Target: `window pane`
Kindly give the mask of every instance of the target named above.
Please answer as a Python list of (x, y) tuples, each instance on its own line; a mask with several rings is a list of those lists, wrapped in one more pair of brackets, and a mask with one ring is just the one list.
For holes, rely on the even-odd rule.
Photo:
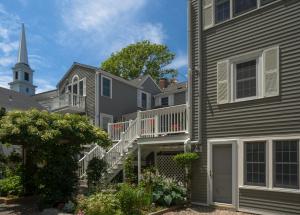
[(265, 160), (265, 142), (249, 142), (245, 143), (246, 164), (245, 168), (246, 167), (245, 173), (247, 177), (246, 178), (246, 184), (255, 185), (264, 185), (265, 183), (265, 171), (266, 167)]
[(144, 93), (141, 94), (142, 98), (142, 106), (143, 108), (147, 108), (147, 95)]
[(297, 140), (282, 140), (280, 141), (275, 141), (274, 144), (274, 153), (275, 157), (274, 162), (276, 179), (275, 177), (275, 185), (276, 187), (297, 188), (299, 187), (299, 158), (298, 150), (299, 144)]
[(277, 0), (261, 0), (261, 4), (262, 6), (270, 3), (275, 1)]
[(215, 17), (216, 23), (218, 23), (226, 20), (230, 18), (230, 0), (216, 0), (215, 5)]
[(110, 79), (105, 78), (101, 79), (103, 80), (102, 83), (103, 84), (102, 88), (103, 96), (111, 97), (109, 96), (111, 96), (110, 93), (110, 89), (111, 83)]
[(83, 81), (80, 81), (79, 84), (79, 93), (82, 97), (83, 95)]
[(161, 105), (164, 106), (168, 106), (168, 97), (164, 97), (166, 98), (162, 98), (161, 101)]
[(240, 14), (251, 10), (257, 8), (257, 0), (234, 0), (234, 14), (235, 16)]
[(249, 97), (256, 96), (256, 60), (252, 60), (247, 62), (236, 64), (236, 98), (244, 98)]

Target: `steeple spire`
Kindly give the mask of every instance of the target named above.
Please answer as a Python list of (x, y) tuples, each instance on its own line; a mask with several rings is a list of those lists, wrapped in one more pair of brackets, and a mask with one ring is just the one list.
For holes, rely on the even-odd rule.
[(19, 48), (18, 59), (17, 63), (23, 63), (28, 65), (28, 60), (27, 47), (26, 43), (25, 28), (24, 23), (22, 23), (22, 28), (20, 36)]

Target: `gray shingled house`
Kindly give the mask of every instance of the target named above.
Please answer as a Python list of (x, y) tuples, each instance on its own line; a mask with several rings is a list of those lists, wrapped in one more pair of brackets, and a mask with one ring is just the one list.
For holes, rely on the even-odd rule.
[(184, 150), (184, 145), (188, 140), (188, 122), (186, 98), (187, 98), (187, 82), (179, 83), (175, 80), (161, 79), (158, 84), (148, 75), (142, 76), (133, 80), (127, 80), (111, 74), (95, 67), (78, 63), (74, 63), (57, 85), (57, 90), (47, 92), (35, 95), (34, 98), (51, 112), (66, 113), (74, 113), (88, 116), (91, 122), (107, 131), (114, 144), (114, 145), (108, 152), (104, 152), (99, 146), (88, 146), (88, 150), (80, 161), (80, 176), (84, 178), (87, 165), (91, 158), (105, 156), (108, 163), (110, 171), (107, 177), (109, 181), (122, 172), (124, 159), (130, 154), (135, 154), (137, 158), (139, 176), (143, 167), (153, 165), (157, 166), (161, 173), (181, 180), (183, 176), (183, 170), (179, 171), (172, 158), (176, 154)]
[(189, 55), (191, 102), (191, 121), (192, 125), (191, 140), (201, 151), (201, 159), (193, 165), (193, 178), (192, 199), (195, 204), (232, 207), (237, 210), (262, 214), (300, 214), (300, 179), (299, 175), (300, 169), (299, 161), (300, 149), (299, 143), (300, 139), (300, 22), (300, 1), (286, 0), (189, 0)]

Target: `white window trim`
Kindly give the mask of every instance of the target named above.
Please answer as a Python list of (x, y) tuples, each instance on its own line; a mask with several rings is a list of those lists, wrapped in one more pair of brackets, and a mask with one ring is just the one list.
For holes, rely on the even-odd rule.
[[(300, 194), (300, 189), (298, 186), (298, 189), (274, 187), (274, 183), (273, 154), (273, 147), (274, 143), (273, 142), (277, 140), (298, 140), (299, 142), (298, 149), (298, 153), (300, 156), (300, 136), (291, 136), (287, 137), (280, 136), (276, 137), (260, 138), (255, 138), (239, 139), (238, 144), (238, 151), (239, 169), (238, 174), (239, 188), (245, 189), (260, 190), (279, 192), (292, 193)], [(244, 148), (245, 142), (254, 142), (257, 141), (265, 141), (266, 143), (266, 185), (264, 186), (259, 186), (247, 185), (245, 184), (244, 175), (245, 168), (244, 167), (244, 158), (245, 160), (244, 152)], [(298, 170), (299, 174), (298, 179), (299, 187), (300, 185), (300, 160), (298, 160), (299, 164), (298, 165)]]
[[(112, 99), (112, 78), (102, 75), (101, 76), (101, 96)], [(110, 96), (107, 96), (103, 95), (103, 79), (107, 79), (110, 80)]]
[(240, 15), (233, 16), (233, 0), (230, 0), (230, 18), (224, 21), (217, 23), (216, 24), (215, 17), (215, 0), (212, 0), (212, 21), (212, 25), (204, 27), (204, 30), (207, 30), (216, 26), (218, 26), (235, 19), (239, 18), (248, 14), (256, 11), (269, 6), (278, 2), (282, 1), (283, 0), (278, 0), (267, 4), (262, 6), (261, 4), (261, 0), (257, 0), (257, 8), (240, 14)]
[[(230, 69), (230, 79), (229, 83), (230, 87), (230, 103), (239, 102), (253, 100), (261, 98), (263, 98), (263, 72), (262, 65), (263, 67), (262, 60), (262, 51), (256, 51), (258, 52), (253, 52), (231, 58), (229, 59)], [(237, 64), (253, 60), (256, 59), (257, 63), (256, 70), (256, 96), (249, 97), (237, 99), (236, 96), (236, 66)]]
[[(152, 101), (151, 94), (147, 92), (143, 91), (139, 89), (138, 88), (139, 93), (137, 93), (137, 96), (140, 96), (140, 98), (137, 98), (137, 101), (139, 101), (138, 106), (140, 108), (151, 109), (151, 105)], [(146, 108), (142, 106), (142, 94), (146, 94)]]
[(100, 113), (100, 126), (102, 129), (104, 125), (103, 124), (103, 119), (104, 117), (109, 118), (112, 120), (113, 123), (113, 115), (106, 114), (104, 113)]

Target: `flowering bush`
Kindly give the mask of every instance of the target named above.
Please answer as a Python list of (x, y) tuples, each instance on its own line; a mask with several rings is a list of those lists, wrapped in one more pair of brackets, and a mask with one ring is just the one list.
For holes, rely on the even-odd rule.
[(186, 190), (182, 183), (177, 182), (174, 180), (160, 175), (151, 170), (149, 171), (145, 171), (143, 175), (143, 179), (141, 182), (141, 186), (145, 187), (147, 189), (145, 190), (150, 190), (152, 194), (152, 201), (157, 204), (162, 206), (166, 206), (175, 205), (183, 203), (186, 199)]

